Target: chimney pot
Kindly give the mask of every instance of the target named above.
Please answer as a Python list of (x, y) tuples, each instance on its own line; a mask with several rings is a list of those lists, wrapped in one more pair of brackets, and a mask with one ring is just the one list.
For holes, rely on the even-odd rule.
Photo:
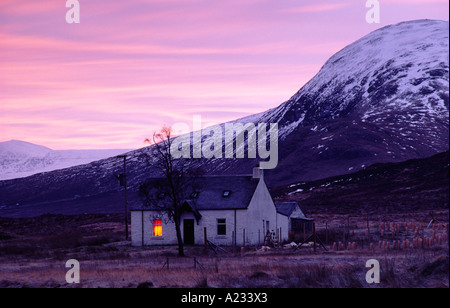
[(256, 168), (253, 168), (253, 179), (262, 179), (263, 177), (263, 170), (258, 167), (254, 167)]

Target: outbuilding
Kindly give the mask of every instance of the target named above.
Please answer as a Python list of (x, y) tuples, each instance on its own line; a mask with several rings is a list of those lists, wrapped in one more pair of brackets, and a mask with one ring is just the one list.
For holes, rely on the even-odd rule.
[(297, 202), (276, 202), (275, 204), (277, 211), (277, 218), (278, 226), (282, 233), (282, 238), (286, 238), (290, 241), (298, 241), (303, 238), (312, 231), (312, 226), (314, 219), (306, 217), (302, 210)]

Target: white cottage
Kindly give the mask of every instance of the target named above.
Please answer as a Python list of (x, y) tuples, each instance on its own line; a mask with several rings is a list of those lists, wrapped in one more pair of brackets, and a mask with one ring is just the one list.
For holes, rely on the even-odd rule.
[[(191, 189), (189, 197), (184, 202), (181, 220), (181, 228), (184, 244), (189, 245), (200, 245), (204, 244), (206, 229), (207, 239), (217, 245), (262, 245), (267, 231), (274, 232), (283, 241), (288, 239), (289, 223), (286, 223), (286, 213), (277, 213), (277, 209), (265, 183), (262, 171), (257, 168), (252, 176), (207, 176), (199, 178)], [(173, 245), (177, 244), (175, 225), (161, 213), (150, 207), (139, 205), (131, 209), (131, 234), (133, 246), (154, 245)], [(165, 192), (160, 192), (162, 199)]]

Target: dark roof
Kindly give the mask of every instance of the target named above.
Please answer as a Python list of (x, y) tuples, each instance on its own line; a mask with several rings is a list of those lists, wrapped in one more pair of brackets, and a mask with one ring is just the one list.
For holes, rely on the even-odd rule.
[(299, 207), (298, 208), (300, 212), (292, 218), (298, 219), (309, 220), (314, 220), (306, 217), (300, 208), (297, 202), (276, 202), (275, 204), (277, 212), (278, 213), (288, 217), (291, 217), (292, 214), (297, 207)]
[[(248, 206), (258, 184), (259, 179), (253, 179), (251, 175), (236, 175), (232, 176), (206, 176), (193, 179), (191, 184), (187, 186), (184, 201), (196, 212), (200, 210), (240, 209), (246, 209)], [(159, 197), (163, 201), (160, 196), (164, 191), (163, 179), (157, 178), (152, 178), (147, 181), (149, 187), (153, 187), (154, 201)], [(139, 202), (130, 210), (151, 210), (155, 208), (151, 206), (145, 206), (143, 202)], [(228, 196), (223, 195), (225, 191), (229, 191)], [(199, 192), (194, 198), (193, 192)]]
[(298, 204), (295, 202), (276, 202), (275, 204), (277, 212), (278, 213), (289, 217), (291, 215), (295, 208)]
[(200, 220), (202, 216), (199, 212), (194, 201), (192, 200), (185, 200), (182, 206), (182, 211), (186, 211), (191, 212), (193, 213), (197, 221), (199, 221)]

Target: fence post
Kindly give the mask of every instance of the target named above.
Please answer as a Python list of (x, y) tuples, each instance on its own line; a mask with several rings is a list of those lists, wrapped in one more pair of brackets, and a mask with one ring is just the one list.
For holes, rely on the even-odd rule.
[(306, 224), (304, 221), (303, 226), (303, 241), (307, 240), (306, 239)]
[(346, 248), (345, 244), (346, 246), (346, 237), (345, 230), (346, 232), (345, 227), (345, 222), (343, 225), (343, 241), (344, 249)]
[(316, 252), (316, 236), (315, 221), (313, 224), (313, 238), (314, 244), (313, 248), (315, 254)]
[(450, 224), (448, 223), (445, 225), (447, 226), (446, 230), (447, 238), (447, 245), (449, 248), (450, 243), (449, 234), (449, 226)]
[(279, 231), (279, 244), (282, 248), (282, 229), (280, 226)]
[(208, 228), (204, 227), (204, 252), (206, 255), (207, 251), (207, 229)]

